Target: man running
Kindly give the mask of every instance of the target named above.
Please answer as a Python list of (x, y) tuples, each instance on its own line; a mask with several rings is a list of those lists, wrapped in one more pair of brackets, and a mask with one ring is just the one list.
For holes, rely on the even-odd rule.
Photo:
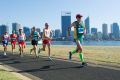
[(30, 50), (30, 54), (32, 54), (33, 49), (37, 58), (38, 56), (37, 49), (38, 41), (40, 37), (40, 36), (39, 32), (37, 32), (35, 27), (32, 28), (31, 36), (32, 40), (31, 43), (33, 46), (34, 47)]
[(10, 37), (11, 39), (12, 51), (13, 54), (15, 47), (17, 39), (17, 34), (16, 36), (15, 31), (12, 31), (12, 33)]
[(49, 27), (48, 23), (45, 23), (45, 28), (43, 30), (43, 34), (42, 38), (43, 42), (42, 41), (43, 45), (42, 43), (43, 47), (42, 49), (39, 49), (38, 53), (39, 51), (39, 54), (41, 50), (44, 51), (45, 51), (46, 46), (47, 44), (48, 50), (48, 57), (51, 61), (52, 60), (50, 56), (51, 48), (50, 49), (51, 43), (50, 44), (52, 37), (52, 35), (51, 37), (52, 32), (50, 28)]
[(4, 49), (4, 56), (8, 55), (6, 53), (9, 40), (10, 37), (9, 36), (7, 32), (6, 31), (2, 37), (2, 42)]
[(81, 61), (83, 66), (86, 65), (87, 65), (85, 61), (84, 60), (83, 54), (82, 49), (83, 51), (82, 47), (83, 37), (85, 33), (86, 35), (86, 30), (85, 26), (82, 21), (82, 19), (81, 21), (82, 15), (78, 14), (76, 16), (77, 21), (74, 22), (70, 25), (72, 26), (68, 28), (71, 29), (69, 28), (74, 27), (74, 38), (76, 45), (77, 45), (75, 50), (69, 52), (69, 60), (73, 59), (72, 58), (72, 55), (76, 53), (79, 53), (79, 57)]
[(23, 55), (23, 54), (25, 46), (25, 42), (26, 38), (25, 34), (24, 34), (22, 29), (19, 29), (18, 41), (20, 54), (21, 58)]

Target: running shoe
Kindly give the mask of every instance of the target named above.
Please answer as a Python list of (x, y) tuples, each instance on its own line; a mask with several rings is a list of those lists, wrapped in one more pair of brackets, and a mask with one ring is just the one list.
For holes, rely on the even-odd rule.
[(7, 55), (5, 51), (4, 54), (5, 57)]
[(47, 58), (50, 58), (48, 59), (52, 61), (52, 59), (50, 56)]
[(87, 63), (86, 62), (82, 62), (82, 66), (87, 66)]

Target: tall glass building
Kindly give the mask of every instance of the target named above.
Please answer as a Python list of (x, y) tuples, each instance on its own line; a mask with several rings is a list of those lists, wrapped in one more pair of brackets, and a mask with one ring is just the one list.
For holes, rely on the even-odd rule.
[(68, 33), (67, 35), (68, 31), (68, 27), (70, 27), (71, 23), (71, 12), (62, 12), (61, 18), (61, 22), (62, 32), (62, 37), (67, 37)]
[(16, 34), (19, 34), (19, 29), (23, 27), (19, 24), (17, 23), (12, 23), (12, 31), (15, 31)]
[(6, 25), (0, 25), (0, 35), (3, 35), (6, 31), (9, 35), (9, 27)]
[(115, 39), (119, 39), (120, 35), (119, 34), (119, 27), (118, 23), (113, 23), (111, 26), (111, 32), (113, 36)]
[(55, 38), (60, 38), (61, 32), (60, 34), (60, 29), (56, 29), (55, 32)]
[(25, 34), (27, 38), (28, 37), (30, 36), (30, 28), (29, 27), (25, 27), (24, 25), (23, 30)]
[(85, 20), (86, 32), (86, 34), (90, 34), (90, 22), (89, 15)]
[(97, 28), (91, 28), (91, 34), (97, 34)]
[(103, 35), (108, 35), (108, 28), (107, 24), (103, 23), (105, 24), (102, 24), (102, 31)]
[(108, 34), (108, 28), (107, 24), (103, 23), (105, 24), (102, 24), (102, 29), (103, 37), (102, 35), (103, 39), (107, 39), (109, 37)]

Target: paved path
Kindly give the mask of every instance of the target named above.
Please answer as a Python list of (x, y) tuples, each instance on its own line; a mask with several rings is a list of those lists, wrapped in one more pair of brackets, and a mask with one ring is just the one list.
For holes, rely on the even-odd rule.
[[(16, 69), (12, 71), (14, 71), (22, 74), (29, 77), (34, 80), (41, 80), (39, 79), (46, 80), (120, 80), (120, 69), (115, 70), (113, 69), (108, 69), (103, 67), (95, 66), (88, 65), (87, 67), (80, 67), (80, 63), (66, 62), (68, 61), (57, 60), (55, 59), (53, 60), (54, 62), (48, 60), (48, 58), (41, 57), (36, 59), (37, 58), (33, 58), (33, 56), (27, 56), (27, 55), (22, 58), (18, 57), (18, 55), (14, 55), (8, 54), (10, 55), (6, 58), (4, 58), (1, 54), (0, 56), (0, 60), (1, 64), (0, 65), (7, 65), (12, 67)], [(31, 75), (26, 75), (29, 74)]]

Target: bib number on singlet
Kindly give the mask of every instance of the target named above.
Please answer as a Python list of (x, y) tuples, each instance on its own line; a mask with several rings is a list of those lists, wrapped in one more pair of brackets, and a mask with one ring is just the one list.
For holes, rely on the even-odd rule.
[(4, 43), (8, 43), (8, 40), (4, 40)]
[(78, 28), (78, 33), (84, 33), (84, 28)]
[(24, 37), (19, 37), (19, 41), (24, 41)]
[(10, 40), (15, 41), (16, 41), (16, 38), (13, 38)]

